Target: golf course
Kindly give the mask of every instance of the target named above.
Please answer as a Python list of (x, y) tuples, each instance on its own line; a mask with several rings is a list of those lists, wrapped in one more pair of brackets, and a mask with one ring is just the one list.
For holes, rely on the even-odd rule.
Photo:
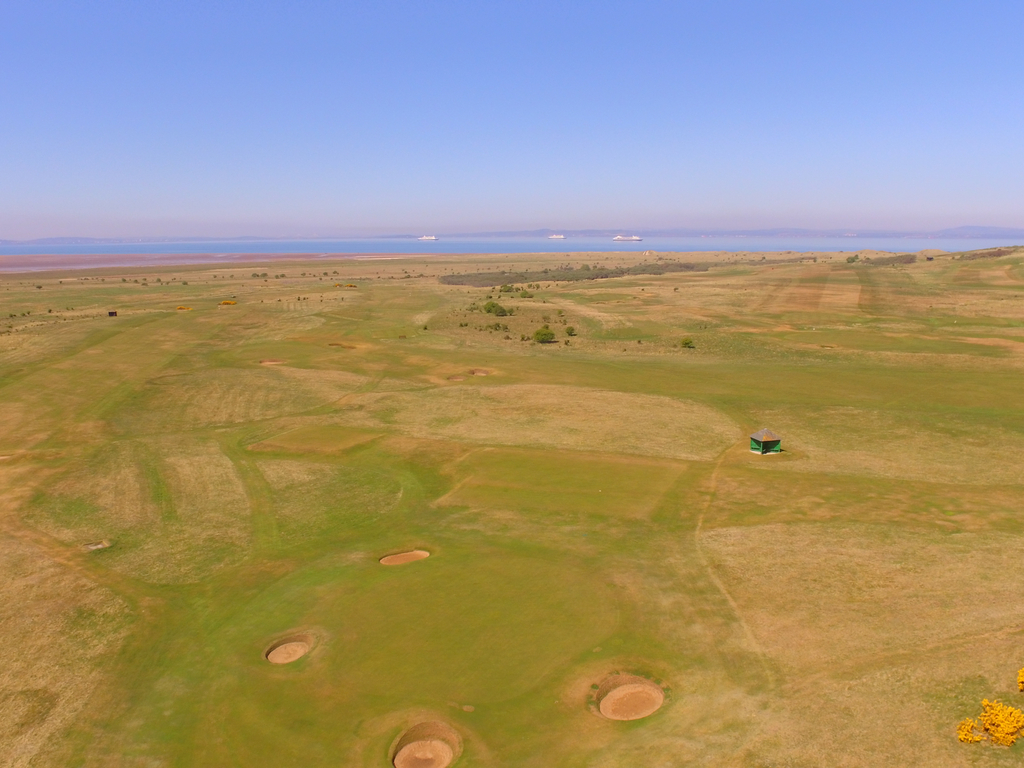
[[(359, 258), (291, 256), (265, 261), (0, 273), (0, 766), (388, 768), (745, 768), (1019, 766), (1024, 744), (958, 740), (958, 723), (980, 715), (984, 699), (1024, 708), (1024, 409), (1024, 247), (953, 253), (599, 253)], [(750, 436), (762, 429), (780, 438), (779, 452), (752, 452)]]

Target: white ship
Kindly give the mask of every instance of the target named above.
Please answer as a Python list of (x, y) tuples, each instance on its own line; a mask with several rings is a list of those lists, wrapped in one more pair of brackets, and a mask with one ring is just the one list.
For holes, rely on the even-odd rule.
[(627, 236), (620, 235), (616, 235), (613, 239), (613, 241), (626, 242), (636, 242), (643, 241), (641, 237), (633, 235)]
[(548, 236), (548, 239), (565, 239), (565, 235), (559, 234), (552, 234)]
[(439, 238), (433, 235), (425, 235), (420, 237), (419, 236), (418, 240), (425, 241), (435, 241)]

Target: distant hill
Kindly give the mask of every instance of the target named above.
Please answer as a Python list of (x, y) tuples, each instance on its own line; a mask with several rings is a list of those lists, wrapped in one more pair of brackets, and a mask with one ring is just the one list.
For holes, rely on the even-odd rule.
[(964, 226), (955, 228), (942, 230), (934, 234), (939, 237), (952, 238), (998, 238), (1005, 237), (1020, 238), (1024, 237), (1024, 229), (996, 227), (974, 226)]

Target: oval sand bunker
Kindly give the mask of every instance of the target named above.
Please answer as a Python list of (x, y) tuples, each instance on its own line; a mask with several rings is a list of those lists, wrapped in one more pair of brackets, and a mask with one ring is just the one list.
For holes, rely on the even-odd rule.
[(599, 712), (608, 719), (624, 721), (642, 719), (652, 714), (660, 708), (664, 701), (664, 693), (661, 687), (644, 678), (630, 675), (617, 675), (607, 679), (603, 684), (599, 692)]
[(285, 638), (272, 645), (265, 653), (266, 660), (273, 664), (286, 664), (291, 663), (308, 654), (313, 646), (313, 638), (303, 635)]
[(396, 768), (446, 768), (452, 764), (461, 752), (461, 739), (452, 728), (441, 722), (426, 722), (414, 726), (403, 733), (396, 743), (393, 754), (392, 763)]
[(384, 565), (399, 565), (427, 558), (431, 554), (427, 551), (418, 549), (404, 552), (391, 554), (384, 557), (380, 558), (379, 562)]

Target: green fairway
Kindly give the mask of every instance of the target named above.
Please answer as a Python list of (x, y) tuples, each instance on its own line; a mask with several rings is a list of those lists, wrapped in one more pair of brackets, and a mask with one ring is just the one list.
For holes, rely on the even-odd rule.
[[(1019, 764), (1024, 748), (958, 743), (956, 723), (978, 714), (982, 697), (1024, 706), (1015, 676), (1024, 663), (1024, 467), (1024, 253), (981, 260), (939, 257), (895, 266), (789, 254), (704, 269), (589, 280), (531, 282), (530, 297), (450, 279), (504, 268), (506, 256), (280, 263), (258, 266), (111, 269), (0, 277), (7, 318), (0, 328), (0, 551), (3, 628), (0, 752), (11, 766), (386, 766), (402, 732), (420, 723), (441, 722), (462, 740), (457, 766), (555, 768), (662, 766), (1007, 766)], [(618, 721), (600, 715), (600, 702), (615, 672), (659, 686), (665, 703), (647, 718)], [(748, 435), (766, 426), (783, 437), (780, 456), (751, 454)], [(309, 652), (288, 664), (265, 658), (277, 643), (298, 637)], [(521, 256), (515, 268), (542, 275), (565, 257)], [(379, 558), (417, 548), (430, 557), (384, 566)], [(508, 305), (505, 316), (482, 311), (488, 300)], [(532, 341), (546, 324), (555, 342)]]

